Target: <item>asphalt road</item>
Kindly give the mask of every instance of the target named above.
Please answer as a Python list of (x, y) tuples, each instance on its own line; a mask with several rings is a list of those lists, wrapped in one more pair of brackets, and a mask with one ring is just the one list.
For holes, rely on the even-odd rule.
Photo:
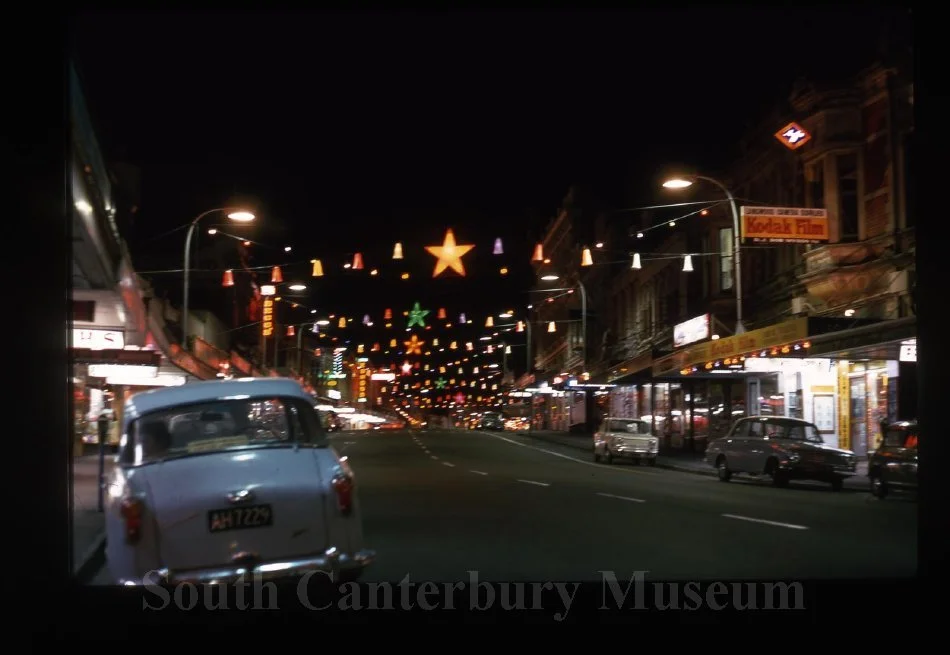
[[(440, 582), (470, 579), (470, 570), (486, 581), (601, 580), (601, 571), (613, 571), (621, 581), (642, 570), (653, 580), (748, 580), (859, 579), (915, 576), (917, 561), (917, 504), (913, 499), (892, 497), (880, 502), (865, 491), (831, 491), (829, 485), (802, 483), (783, 490), (753, 480), (724, 483), (705, 475), (628, 464), (600, 465), (580, 451), (509, 433), (457, 431), (371, 431), (333, 435), (334, 448), (348, 457), (356, 476), (367, 546), (376, 549), (379, 558), (364, 574), (362, 581), (430, 580)], [(92, 584), (109, 584), (108, 573), (102, 572)]]
[(481, 580), (504, 581), (567, 579), (596, 581), (607, 570), (627, 580), (634, 571), (647, 571), (651, 579), (684, 580), (763, 579), (840, 579), (914, 576), (917, 570), (917, 504), (911, 499), (876, 500), (864, 491), (831, 491), (828, 485), (801, 484), (783, 490), (753, 481), (719, 482), (715, 477), (625, 464), (596, 464), (577, 450), (553, 446), (508, 433), (493, 434), (476, 431), (373, 432), (340, 435), (333, 440), (339, 453), (348, 456), (356, 474), (368, 546), (376, 549), (380, 558), (363, 576), (366, 581), (397, 581), (409, 574), (413, 580), (465, 580), (474, 569)]

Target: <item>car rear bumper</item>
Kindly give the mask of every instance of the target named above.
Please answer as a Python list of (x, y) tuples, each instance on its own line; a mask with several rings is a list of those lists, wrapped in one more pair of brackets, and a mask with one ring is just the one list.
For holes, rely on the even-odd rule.
[[(233, 584), (241, 581), (250, 582), (296, 578), (312, 573), (327, 573), (335, 582), (341, 578), (354, 578), (375, 560), (375, 550), (363, 549), (353, 553), (345, 553), (332, 546), (322, 554), (308, 557), (292, 558), (275, 561), (250, 563), (242, 565), (179, 571), (162, 569), (157, 572), (157, 579), (153, 578), (148, 582), (160, 584), (175, 584), (187, 582), (198, 584)], [(119, 584), (129, 586), (145, 584), (145, 579), (137, 580), (118, 580)]]

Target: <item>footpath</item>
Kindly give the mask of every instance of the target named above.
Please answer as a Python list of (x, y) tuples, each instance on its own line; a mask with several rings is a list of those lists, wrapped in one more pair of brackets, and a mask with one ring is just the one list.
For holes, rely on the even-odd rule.
[[(671, 451), (658, 453), (656, 460), (656, 467), (709, 476), (718, 476), (715, 468), (706, 463), (702, 454), (682, 451)], [(593, 450), (593, 435), (582, 433), (568, 433), (555, 431), (537, 430), (530, 431), (519, 431), (517, 434), (541, 441), (557, 444), (586, 452), (592, 456)], [(869, 489), (867, 478), (867, 460), (863, 459), (858, 462), (856, 474), (846, 479), (843, 486), (848, 489), (865, 491)]]
[[(105, 563), (105, 534), (104, 515), (98, 511), (99, 464), (97, 455), (75, 457), (73, 465), (72, 552), (72, 575), (80, 583), (88, 583), (99, 571)], [(106, 473), (111, 470), (113, 455), (106, 455)]]

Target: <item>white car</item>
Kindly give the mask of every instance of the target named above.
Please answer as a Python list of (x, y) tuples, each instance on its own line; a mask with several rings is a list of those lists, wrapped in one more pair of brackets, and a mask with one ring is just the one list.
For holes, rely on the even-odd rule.
[(643, 462), (655, 466), (658, 449), (659, 439), (652, 433), (651, 422), (639, 419), (608, 418), (604, 419), (600, 428), (594, 435), (594, 462), (602, 461), (608, 464), (612, 463), (614, 458), (623, 458), (630, 459), (637, 463)]
[(121, 585), (231, 582), (300, 576), (313, 571), (324, 571), (338, 579), (355, 579), (376, 555), (364, 547), (361, 518), (354, 477), (347, 461), (330, 447), (311, 398), (294, 380), (275, 378), (247, 378), (234, 380), (201, 382), (137, 393), (126, 402), (119, 452), (106, 495), (107, 565), (112, 578)]

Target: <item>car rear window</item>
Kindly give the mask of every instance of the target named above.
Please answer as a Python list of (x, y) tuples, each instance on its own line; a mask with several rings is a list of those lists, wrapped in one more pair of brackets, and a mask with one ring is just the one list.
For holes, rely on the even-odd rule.
[(146, 414), (132, 422), (129, 427), (128, 438), (120, 453), (122, 463), (137, 464), (172, 458), (238, 449), (279, 446), (297, 443), (319, 446), (326, 445), (326, 434), (314, 409), (306, 402), (293, 398), (253, 398), (225, 399), (171, 407)]

